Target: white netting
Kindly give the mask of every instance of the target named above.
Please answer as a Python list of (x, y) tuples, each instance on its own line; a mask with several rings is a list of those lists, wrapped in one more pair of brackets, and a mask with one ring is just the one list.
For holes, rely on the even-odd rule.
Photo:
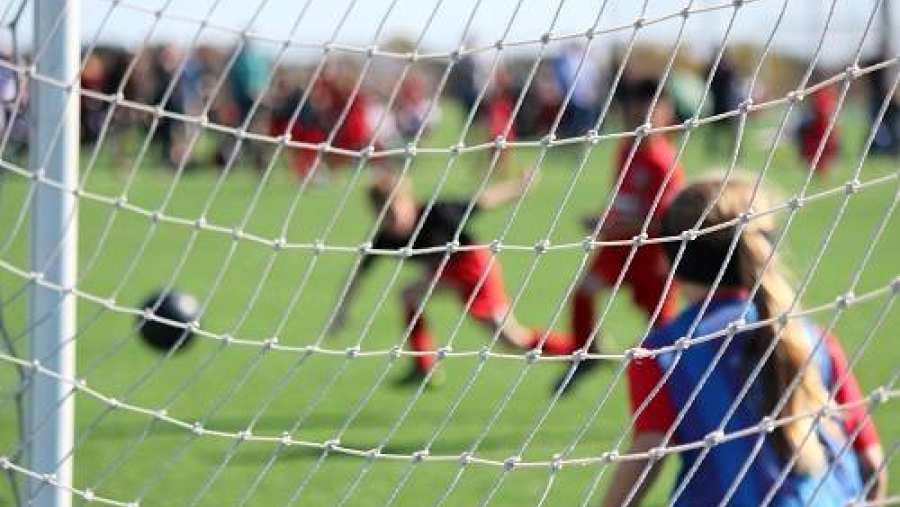
[[(657, 504), (676, 504), (712, 448), (743, 438), (755, 444), (740, 473), (726, 479), (728, 503), (771, 431), (802, 418), (820, 420), (865, 406), (882, 434), (884, 472), (899, 479), (895, 466), (900, 366), (890, 332), (900, 323), (894, 304), (900, 290), (896, 209), (900, 200), (898, 85), (900, 73), (889, 0), (813, 3), (774, 0), (619, 2), (436, 1), (155, 1), (96, 0), (66, 4), (82, 17), (80, 82), (62, 82), (36, 70), (45, 48), (33, 41), (31, 0), (0, 2), (0, 224), (0, 425), (0, 462), (10, 485), (0, 500), (29, 505), (26, 483), (68, 491), (85, 501), (116, 505), (395, 505), (590, 505), (614, 485), (611, 469), (624, 463), (644, 463), (624, 498), (632, 500), (666, 456), (696, 455), (695, 465), (678, 478), (669, 467), (651, 493)], [(646, 320), (631, 309), (626, 273), (642, 245), (678, 244), (665, 291), (690, 241), (734, 225), (729, 258), (743, 229), (770, 216), (780, 222), (771, 243), (796, 271), (793, 302), (783, 314), (760, 320), (737, 319), (715, 333), (698, 333), (699, 318), (673, 346), (644, 347), (664, 308), (660, 299)], [(836, 396), (848, 377), (833, 379), (827, 409), (778, 418), (801, 376), (793, 378), (768, 418), (734, 432), (725, 428), (759, 379), (777, 338), (750, 371), (717, 430), (698, 441), (678, 441), (673, 434), (732, 342), (743, 332), (801, 319), (819, 322), (821, 336), (837, 334), (864, 389), (862, 398), (841, 403)], [(602, 239), (627, 173), (645, 139), (667, 135), (675, 149), (662, 188), (685, 166), (689, 180), (712, 171), (724, 179), (743, 177), (779, 196), (771, 205), (710, 228), (698, 223), (678, 236), (656, 235), (652, 219), (664, 196), (658, 191), (632, 239)], [(627, 453), (628, 437), (649, 401), (630, 411), (623, 397), (628, 363), (683, 352), (705, 343), (722, 343), (658, 447)], [(49, 84), (80, 104), (82, 141), (78, 185), (72, 188), (36, 170), (47, 162), (28, 145), (33, 84)], [(60, 381), (77, 404), (72, 484), (27, 462), (36, 421), (25, 421), (24, 398), (36, 376)], [(77, 198), (79, 257), (76, 285), (62, 286), (29, 261), (29, 222), (37, 188), (53, 188)], [(542, 330), (568, 329), (567, 310), (597, 251), (625, 246), (624, 267), (600, 299), (587, 343), (569, 354), (546, 353), (552, 332), (539, 331), (535, 350), (503, 348), (505, 330), (521, 321)], [(78, 348), (77, 375), (62, 375), (28, 353), (28, 336), (45, 316), (27, 317), (28, 294), (35, 286), (73, 297), (79, 304), (77, 333), (62, 338)], [(463, 294), (461, 307), (436, 295), (459, 252), (483, 252), (488, 266), (503, 264), (510, 302), (487, 331), (470, 323), (477, 295)], [(368, 210), (370, 176), (385, 170), (409, 178), (423, 210), (401, 248), (379, 248), (376, 242), (405, 186), (394, 183), (376, 211)], [(657, 85), (641, 125), (625, 128), (617, 114), (617, 92), (637, 76), (650, 76)], [(416, 248), (429, 214), (447, 200), (465, 204), (447, 244)], [(818, 141), (793, 153), (796, 125), (826, 92), (832, 100)], [(186, 323), (165, 315), (147, 295), (184, 290), (197, 297), (196, 317)], [(191, 344), (183, 349), (151, 350), (137, 337), (146, 323), (163, 325)], [(520, 178), (517, 194), (503, 211), (477, 211), (496, 187)], [(433, 351), (410, 348), (418, 319), (427, 317), (438, 340)], [(409, 386), (394, 386), (399, 369), (429, 357), (434, 366)], [(435, 266), (410, 300), (404, 287), (424, 257)], [(715, 83), (726, 69), (742, 77), (729, 103)], [(671, 99), (678, 121), (654, 126), (652, 112)], [(900, 505), (897, 495), (866, 501), (874, 473), (857, 505)], [(790, 462), (762, 497), (768, 505), (789, 476)], [(578, 223), (585, 213), (600, 213), (586, 238)], [(725, 264), (699, 306), (708, 307), (725, 271)], [(585, 361), (611, 366), (579, 378)], [(651, 397), (665, 388), (671, 369), (653, 386)], [(800, 369), (808, 368), (824, 341), (820, 339)], [(474, 286), (494, 283), (484, 269)], [(371, 257), (389, 261), (369, 269)], [(840, 130), (840, 150), (829, 144)], [(846, 442), (837, 455), (854, 452)]]

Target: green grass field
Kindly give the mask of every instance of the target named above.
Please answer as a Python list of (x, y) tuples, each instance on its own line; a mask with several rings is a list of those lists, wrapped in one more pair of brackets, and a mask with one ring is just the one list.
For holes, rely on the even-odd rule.
[[(415, 390), (392, 387), (392, 381), (406, 372), (407, 361), (390, 364), (385, 357), (303, 356), (199, 339), (189, 349), (163, 363), (135, 338), (133, 318), (86, 301), (79, 301), (78, 373), (99, 391), (147, 408), (167, 407), (170, 415), (186, 421), (204, 420), (207, 428), (241, 432), (253, 421), (255, 435), (279, 435), (301, 421), (294, 438), (321, 442), (330, 439), (346, 424), (341, 444), (365, 450), (384, 443), (384, 452), (411, 454), (434, 436), (433, 456), (465, 453), (484, 431), (476, 455), (502, 460), (515, 454), (547, 407), (551, 384), (564, 367), (555, 362), (534, 365), (490, 428), (486, 430), (524, 362), (491, 358), (444, 428), (438, 430), (479, 361), (473, 357), (446, 360), (447, 384), (421, 395), (393, 436), (386, 438), (410, 402)], [(81, 290), (134, 307), (169, 280), (209, 303), (201, 321), (204, 329), (259, 341), (276, 333), (281, 344), (307, 345), (319, 337), (354, 255), (290, 250), (278, 252), (250, 241), (233, 242), (230, 235), (166, 223), (155, 228), (146, 217), (83, 198), (80, 209)], [(278, 445), (204, 436), (127, 411), (113, 411), (89, 396), (77, 396), (76, 484), (103, 496), (144, 505), (231, 505), (237, 503), (261, 474)], [(283, 506), (302, 485), (296, 505), (334, 505), (364, 471), (347, 505), (383, 505), (412, 465), (413, 472), (395, 500), (397, 505), (433, 505), (461, 469), (458, 463), (374, 461), (296, 447), (281, 450), (256, 487), (248, 506)], [(339, 200), (353, 182), (347, 170), (303, 194), (289, 217), (299, 186), (281, 166), (264, 188), (255, 210), (246, 219), (246, 231), (275, 239), (286, 224), (290, 242), (322, 240), (335, 245), (359, 245), (373, 223), (358, 182), (338, 213)], [(529, 246), (548, 235), (554, 244), (581, 241), (580, 217), (606, 205), (614, 143), (597, 145), (554, 231), (548, 227), (572, 181), (578, 155), (574, 149), (552, 149), (542, 166), (542, 181), (525, 199), (504, 242)], [(545, 460), (575, 442), (571, 457), (598, 456), (629, 430), (623, 389), (609, 368), (593, 376), (575, 394), (557, 403), (522, 455), (523, 460)], [(802, 298), (807, 309), (829, 303), (847, 289), (872, 235), (897, 191), (898, 179), (888, 179), (853, 196)], [(524, 279), (536, 260), (533, 252), (506, 250), (500, 256), (508, 291), (519, 300), (515, 312), (526, 325), (548, 326), (584, 254), (577, 248), (543, 254), (526, 285)], [(322, 343), (335, 350), (354, 346), (375, 311), (361, 349), (387, 349), (398, 342), (403, 326), (398, 289), (416, 275), (417, 266), (405, 266), (396, 285), (387, 286), (397, 260), (384, 260), (366, 282), (346, 330)], [(247, 167), (237, 167), (213, 195), (219, 172), (201, 169), (185, 175), (173, 192), (164, 213), (194, 220), (210, 199), (207, 221), (230, 227), (242, 221), (260, 179)], [(845, 194), (837, 192), (803, 206), (789, 230), (785, 255), (798, 281), (805, 278)], [(900, 312), (895, 305), (854, 368), (866, 392), (888, 382), (900, 363), (896, 341)], [(3, 180), (0, 213), (2, 260), (27, 270), (28, 226), (14, 227), (30, 186), (24, 179), (11, 174)], [(893, 216), (861, 276), (858, 295), (886, 286), (899, 272), (900, 222)], [(536, 504), (551, 477), (546, 468), (514, 469), (493, 497), (492, 505), (516, 506)], [(813, 181), (810, 193), (841, 186), (857, 165), (865, 120), (853, 108), (842, 116), (843, 146), (841, 158), (827, 182)], [(174, 178), (153, 155), (141, 165), (127, 198), (146, 210), (159, 208)], [(121, 195), (137, 146), (126, 143), (119, 164), (106, 149), (85, 183), (88, 190), (108, 196)], [(843, 311), (835, 328), (852, 356), (889, 298), (881, 295)], [(503, 472), (495, 466), (469, 465), (444, 505), (476, 505), (484, 499)], [(564, 467), (554, 480), (545, 505), (578, 505), (602, 467)], [(25, 280), (0, 269), (6, 325), (21, 351), (25, 349)], [(797, 193), (806, 175), (791, 143), (783, 140), (765, 182), (785, 198)], [(752, 117), (739, 164), (754, 176), (762, 168), (778, 113)], [(643, 322), (623, 292), (615, 300), (603, 329), (622, 350), (643, 332)], [(442, 197), (467, 197), (485, 173), (486, 155), (464, 155), (452, 166)], [(16, 449), (15, 410), (9, 394), (16, 379), (11, 365), (0, 362), (0, 453)], [(461, 307), (451, 295), (440, 294), (429, 303), (427, 313), (435, 335), (446, 341), (459, 319)], [(707, 155), (703, 130), (691, 138), (682, 161), (691, 176), (727, 165), (727, 158)], [(449, 158), (422, 154), (411, 167), (420, 196), (431, 196)], [(509, 219), (512, 207), (479, 216), (472, 229), (485, 243), (498, 235)], [(900, 408), (894, 400), (874, 413), (887, 447), (897, 443)], [(454, 339), (454, 350), (477, 350), (486, 343), (483, 330), (466, 321)], [(897, 160), (870, 158), (862, 168), (862, 182), (897, 173)], [(425, 144), (447, 147), (458, 134), (457, 114), (447, 110), (442, 127)], [(673, 478), (675, 461), (671, 459), (647, 503), (662, 506)], [(613, 392), (580, 440), (572, 440), (609, 389)], [(310, 268), (308, 284), (278, 331), (294, 292)], [(387, 367), (387, 379), (357, 413), (359, 402)], [(539, 150), (519, 150), (514, 157), (523, 168), (534, 162)], [(814, 313), (813, 320), (827, 325), (835, 310)], [(12, 503), (6, 483), (0, 486), (0, 505)], [(611, 474), (606, 472), (591, 502), (596, 504)], [(890, 468), (894, 485), (900, 484), (900, 465)], [(568, 328), (568, 310), (555, 327)], [(386, 304), (375, 309), (386, 290)], [(278, 393), (264, 409), (268, 394)]]

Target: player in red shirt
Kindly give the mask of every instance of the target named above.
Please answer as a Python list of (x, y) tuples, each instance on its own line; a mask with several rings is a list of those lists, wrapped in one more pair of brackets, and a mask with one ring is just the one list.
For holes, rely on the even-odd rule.
[[(442, 271), (438, 271), (445, 255), (444, 251), (413, 255), (409, 260), (422, 267), (421, 276), (403, 290), (403, 302), (407, 322), (411, 322), (434, 279), (438, 277), (437, 289), (451, 289), (463, 304), (472, 298), (467, 314), (493, 334), (498, 333), (503, 342), (518, 349), (532, 349), (547, 335), (541, 350), (547, 354), (568, 354), (572, 349), (572, 339), (568, 335), (529, 328), (521, 324), (509, 311), (509, 299), (506, 292), (498, 259), (492, 259), (488, 250), (463, 248), (450, 256)], [(462, 226), (458, 239), (461, 248), (478, 244), (466, 227), (467, 220), (481, 211), (498, 207), (520, 196), (529, 175), (525, 174), (521, 181), (510, 180), (493, 185), (484, 191), (469, 213), (470, 201), (438, 201), (429, 209), (416, 200), (409, 180), (399, 180), (384, 169), (376, 173), (369, 195), (373, 210), (376, 214), (386, 207), (387, 211), (372, 245), (372, 249), (397, 251), (409, 247), (415, 250), (447, 247)], [(414, 321), (408, 343), (411, 350), (424, 353), (415, 357), (415, 365), (401, 383), (419, 383), (435, 365), (434, 339), (427, 329), (426, 319), (423, 313)], [(367, 255), (340, 303), (330, 332), (334, 333), (343, 326), (347, 310), (357, 291), (359, 281), (379, 256)], [(421, 221), (421, 228), (413, 238), (413, 234)], [(393, 199), (388, 198), (397, 187)]]
[[(332, 147), (353, 151), (360, 151), (371, 144), (374, 131), (369, 113), (369, 96), (362, 90), (354, 91), (356, 78), (352, 69), (341, 64), (333, 64), (326, 67), (312, 85), (312, 90), (298, 117), (287, 132), (288, 127), (303, 94), (300, 90), (285, 92), (282, 106), (275, 113), (270, 124), (270, 135), (289, 135), (293, 141), (315, 144), (324, 143), (333, 132)], [(317, 148), (304, 148), (291, 149), (291, 167), (298, 177), (304, 178), (312, 170), (318, 155)], [(330, 169), (354, 163), (357, 159), (341, 154), (329, 153), (323, 158)], [(375, 149), (381, 148), (375, 143)]]
[[(676, 163), (676, 151), (664, 134), (654, 134), (639, 140), (628, 138), (623, 140), (618, 150), (616, 182), (621, 177), (621, 186), (616, 194), (610, 211), (599, 232), (599, 239), (606, 241), (631, 239), (640, 234), (644, 222), (650, 217), (648, 233), (651, 237), (657, 234), (659, 218), (683, 185), (684, 177), (682, 167)], [(659, 314), (653, 324), (657, 326), (667, 323), (676, 313), (676, 288), (674, 284), (665, 292), (668, 267), (663, 249), (658, 243), (639, 246), (626, 272), (625, 265), (633, 246), (606, 246), (598, 251), (575, 291), (571, 307), (574, 344), (577, 350), (587, 348), (596, 350), (596, 344), (588, 342), (595, 324), (594, 307), (595, 297), (601, 290), (613, 287), (624, 270), (622, 286), (629, 289), (633, 302), (651, 318), (657, 306), (661, 305)], [(658, 82), (650, 78), (621, 83), (619, 91), (622, 111), (627, 128), (633, 129), (644, 123), (653, 98), (658, 87)], [(672, 106), (663, 93), (656, 102), (651, 118), (652, 126), (657, 127), (670, 124), (673, 117)], [(565, 391), (571, 389), (578, 378), (598, 363), (584, 360), (569, 381), (565, 374), (556, 385)], [(593, 232), (598, 219), (592, 218), (586, 221), (589, 229)], [(631, 155), (635, 141), (638, 146)]]
[(799, 146), (801, 154), (807, 165), (811, 165), (820, 146), (824, 143), (820, 157), (814, 169), (817, 175), (822, 177), (826, 176), (838, 151), (838, 131), (836, 122), (826, 139), (829, 124), (836, 113), (838, 95), (836, 85), (832, 84), (813, 93), (809, 98), (810, 104), (805, 117), (799, 128)]

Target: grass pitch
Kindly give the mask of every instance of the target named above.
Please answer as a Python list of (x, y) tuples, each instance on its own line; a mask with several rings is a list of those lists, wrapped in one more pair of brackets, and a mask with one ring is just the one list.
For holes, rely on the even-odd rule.
[[(475, 356), (444, 361), (447, 382), (440, 390), (428, 390), (409, 408), (416, 391), (391, 386), (409, 365), (407, 360), (275, 352), (199, 338), (189, 349), (165, 360), (135, 339), (135, 319), (82, 299), (79, 303), (78, 371), (94, 389), (146, 408), (166, 407), (170, 415), (185, 421), (202, 421), (206, 428), (278, 436), (296, 426), (293, 438), (320, 443), (341, 434), (341, 445), (365, 450), (380, 445), (385, 453), (411, 454), (432, 440), (431, 455), (454, 455), (469, 451), (477, 441), (476, 455), (501, 460), (520, 454), (523, 461), (546, 460), (571, 446), (570, 457), (597, 456), (629, 431), (624, 390), (613, 368), (603, 369), (554, 406), (522, 452), (521, 448), (548, 406), (550, 387), (564, 366), (551, 362), (535, 364), (507, 401), (507, 395), (525, 362), (490, 358), (457, 403), (479, 363)], [(77, 395), (76, 485), (106, 497), (150, 505), (232, 505), (251, 495), (246, 505), (332, 505), (345, 498), (347, 505), (433, 505), (456, 480), (445, 505), (476, 505), (486, 499), (504, 473), (499, 467), (442, 462), (375, 461), (312, 449), (202, 435)], [(147, 217), (88, 199), (80, 200), (80, 289), (134, 308), (147, 294), (169, 282), (207, 302), (201, 322), (205, 330), (258, 341), (274, 336), (284, 345), (307, 345), (319, 338), (355, 254), (274, 249), (251, 241), (234, 241), (228, 232), (198, 231), (189, 224), (153, 224)], [(152, 157), (140, 166), (127, 194), (130, 203), (152, 211), (166, 202), (165, 214), (195, 221), (207, 205), (206, 221), (229, 228), (243, 222), (245, 231), (270, 239), (284, 235), (292, 242), (324, 241), (330, 245), (359, 245), (373, 224), (359, 182), (346, 170), (299, 195), (296, 179), (280, 164), (262, 189), (254, 209), (247, 213), (260, 180), (250, 168), (238, 167), (225, 177), (214, 169), (190, 171), (178, 181)], [(839, 189), (800, 208), (790, 228), (784, 253), (799, 282), (807, 281), (802, 304), (812, 310), (846, 292), (872, 236), (898, 190), (897, 160), (866, 158), (860, 181), (889, 177), (854, 194), (817, 264), (826, 233), (836, 221), (844, 193), (841, 188), (860, 159), (865, 120), (851, 109), (842, 116), (843, 153), (827, 181), (814, 180), (808, 192)], [(615, 143), (607, 141), (596, 146), (568, 201), (579, 149), (551, 149), (542, 165), (542, 178), (510, 222), (512, 207), (484, 214), (471, 223), (475, 235), (486, 243), (507, 229), (505, 244), (532, 245), (549, 235), (552, 245), (582, 240), (579, 218), (607, 204)], [(584, 255), (576, 248), (552, 250), (537, 259), (532, 250), (504, 250), (499, 257), (518, 318), (529, 326), (549, 326)], [(344, 332), (323, 340), (322, 347), (344, 350), (360, 341), (362, 350), (386, 350), (397, 343), (404, 329), (398, 291), (419, 267), (408, 263), (390, 284), (398, 259), (382, 260), (367, 281)], [(565, 467), (553, 476), (547, 468), (518, 468), (504, 477), (490, 502), (494, 505), (532, 505), (546, 493), (545, 505), (596, 504), (611, 474), (603, 466)], [(889, 382), (900, 361), (894, 341), (900, 313), (894, 305), (854, 367), (866, 392)], [(29, 181), (7, 173), (0, 204), (4, 261), (27, 270), (27, 224), (16, 220), (29, 195)], [(857, 295), (886, 286), (899, 273), (900, 222), (893, 216), (862, 272)], [(114, 197), (123, 193), (136, 147), (126, 143), (117, 157), (106, 146), (84, 185), (91, 192)], [(852, 357), (890, 298), (881, 296), (847, 307), (835, 327)], [(642, 320), (625, 293), (617, 295), (603, 326), (609, 347), (623, 350), (645, 331)], [(25, 350), (26, 281), (7, 270), (0, 270), (5, 323), (20, 352)], [(788, 138), (775, 153), (765, 183), (786, 199), (799, 191), (806, 173)], [(753, 176), (763, 168), (778, 114), (751, 117), (738, 165)], [(451, 166), (440, 197), (468, 197), (486, 173), (487, 156), (466, 154)], [(4, 454), (15, 451), (14, 369), (0, 362), (0, 448)], [(727, 146), (714, 156), (706, 150), (706, 127), (691, 137), (682, 160), (690, 176), (728, 165)], [(440, 293), (428, 303), (427, 315), (434, 334), (445, 343), (461, 319), (456, 298)], [(447, 155), (419, 155), (410, 168), (421, 197), (431, 196), (448, 164)], [(900, 409), (893, 400), (874, 413), (886, 447), (897, 444)], [(487, 342), (484, 331), (463, 319), (453, 342), (453, 350), (478, 350)], [(453, 111), (446, 112), (442, 128), (426, 140), (428, 146), (453, 145), (460, 126)], [(647, 503), (663, 505), (673, 478), (676, 460), (671, 459)], [(533, 165), (540, 151), (522, 148), (513, 155), (518, 166)], [(812, 314), (817, 323), (828, 324), (836, 312), (831, 309)], [(7, 486), (0, 488), (0, 505), (12, 502)], [(900, 465), (890, 468), (894, 486), (900, 482)], [(568, 328), (566, 307), (554, 327)], [(385, 381), (367, 398), (370, 389), (382, 375)], [(551, 229), (553, 216), (561, 209), (560, 223)], [(590, 486), (603, 473), (596, 491)], [(600, 402), (599, 415), (588, 422)]]

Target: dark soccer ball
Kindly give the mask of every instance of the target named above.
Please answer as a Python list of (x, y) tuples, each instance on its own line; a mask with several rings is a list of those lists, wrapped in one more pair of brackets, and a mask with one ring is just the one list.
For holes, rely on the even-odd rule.
[[(186, 293), (173, 290), (168, 292), (157, 292), (146, 299), (142, 306), (145, 311), (152, 311), (155, 316), (175, 322), (187, 324), (197, 320), (199, 304), (196, 298)], [(138, 328), (143, 341), (152, 348), (164, 352), (174, 349), (180, 351), (190, 344), (193, 338), (193, 333), (185, 328), (151, 319), (145, 319), (142, 314), (138, 319)]]

